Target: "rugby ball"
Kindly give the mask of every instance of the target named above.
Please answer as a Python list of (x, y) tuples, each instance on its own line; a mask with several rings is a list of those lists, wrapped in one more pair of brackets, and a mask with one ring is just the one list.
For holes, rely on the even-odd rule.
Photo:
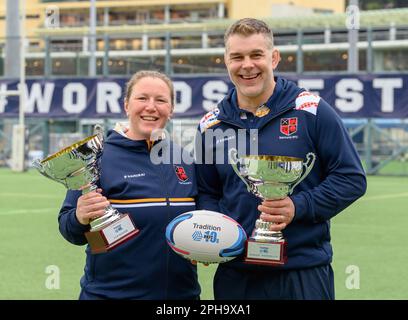
[(247, 237), (245, 232), (241, 226), (233, 219), (223, 214), (217, 212), (205, 210), (197, 210), (184, 213), (178, 216), (169, 223), (166, 229), (166, 239), (169, 246), (178, 254), (187, 259), (203, 263), (221, 263), (229, 261), (233, 259), (243, 252)]

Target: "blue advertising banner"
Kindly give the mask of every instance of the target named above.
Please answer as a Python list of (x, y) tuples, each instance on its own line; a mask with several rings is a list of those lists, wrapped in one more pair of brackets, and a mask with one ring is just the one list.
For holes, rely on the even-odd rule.
[[(408, 75), (402, 74), (372, 74), (362, 75), (353, 75), (285, 76), (299, 85), (322, 97), (344, 118), (408, 118)], [(26, 117), (51, 118), (124, 118), (123, 103), (124, 90), (127, 79), (123, 78), (72, 78), (68, 79), (28, 80), (24, 89), (25, 97), (25, 113)], [(175, 109), (175, 117), (198, 117), (203, 115), (217, 104), (232, 86), (227, 76), (223, 77), (206, 76), (206, 77), (173, 77), (176, 98)], [(17, 90), (18, 81), (2, 80), (0, 84), (0, 117), (18, 117), (19, 98), (15, 96), (7, 96), (3, 94), (6, 90)]]

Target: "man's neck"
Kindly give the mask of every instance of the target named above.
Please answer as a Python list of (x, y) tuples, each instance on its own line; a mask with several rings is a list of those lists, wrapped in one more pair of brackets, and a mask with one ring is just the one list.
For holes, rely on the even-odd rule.
[(255, 114), (257, 109), (262, 105), (262, 102), (259, 102), (253, 99), (247, 99), (247, 97), (241, 97), (241, 99), (238, 95), (238, 105), (240, 109), (248, 111), (254, 114)]
[(250, 97), (242, 95), (238, 92), (237, 93), (237, 100), (239, 108), (250, 112), (254, 114), (255, 114), (258, 108), (266, 103), (273, 93), (276, 85), (276, 82), (274, 81), (270, 89), (266, 92), (261, 95), (254, 97)]

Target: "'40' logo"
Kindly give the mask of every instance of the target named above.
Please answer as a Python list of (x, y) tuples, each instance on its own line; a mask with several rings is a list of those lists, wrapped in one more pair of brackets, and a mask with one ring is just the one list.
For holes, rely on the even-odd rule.
[(204, 232), (204, 238), (206, 242), (217, 243), (219, 243), (219, 240), (217, 236), (217, 232), (213, 231), (208, 231)]
[(195, 241), (200, 241), (204, 240), (206, 242), (215, 243), (219, 243), (219, 240), (217, 236), (217, 232), (213, 231), (208, 231), (204, 232), (204, 234), (200, 231), (195, 231), (192, 235), (192, 239)]

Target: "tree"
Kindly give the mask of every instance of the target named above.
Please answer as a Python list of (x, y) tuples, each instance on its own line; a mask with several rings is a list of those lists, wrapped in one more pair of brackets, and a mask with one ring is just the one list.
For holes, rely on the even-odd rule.
[[(360, 9), (365, 10), (373, 10), (386, 9), (399, 8), (403, 8), (408, 7), (408, 1), (404, 0), (384, 0), (386, 1), (378, 0), (359, 0), (359, 5)], [(349, 4), (349, 0), (347, 2), (347, 4)]]

